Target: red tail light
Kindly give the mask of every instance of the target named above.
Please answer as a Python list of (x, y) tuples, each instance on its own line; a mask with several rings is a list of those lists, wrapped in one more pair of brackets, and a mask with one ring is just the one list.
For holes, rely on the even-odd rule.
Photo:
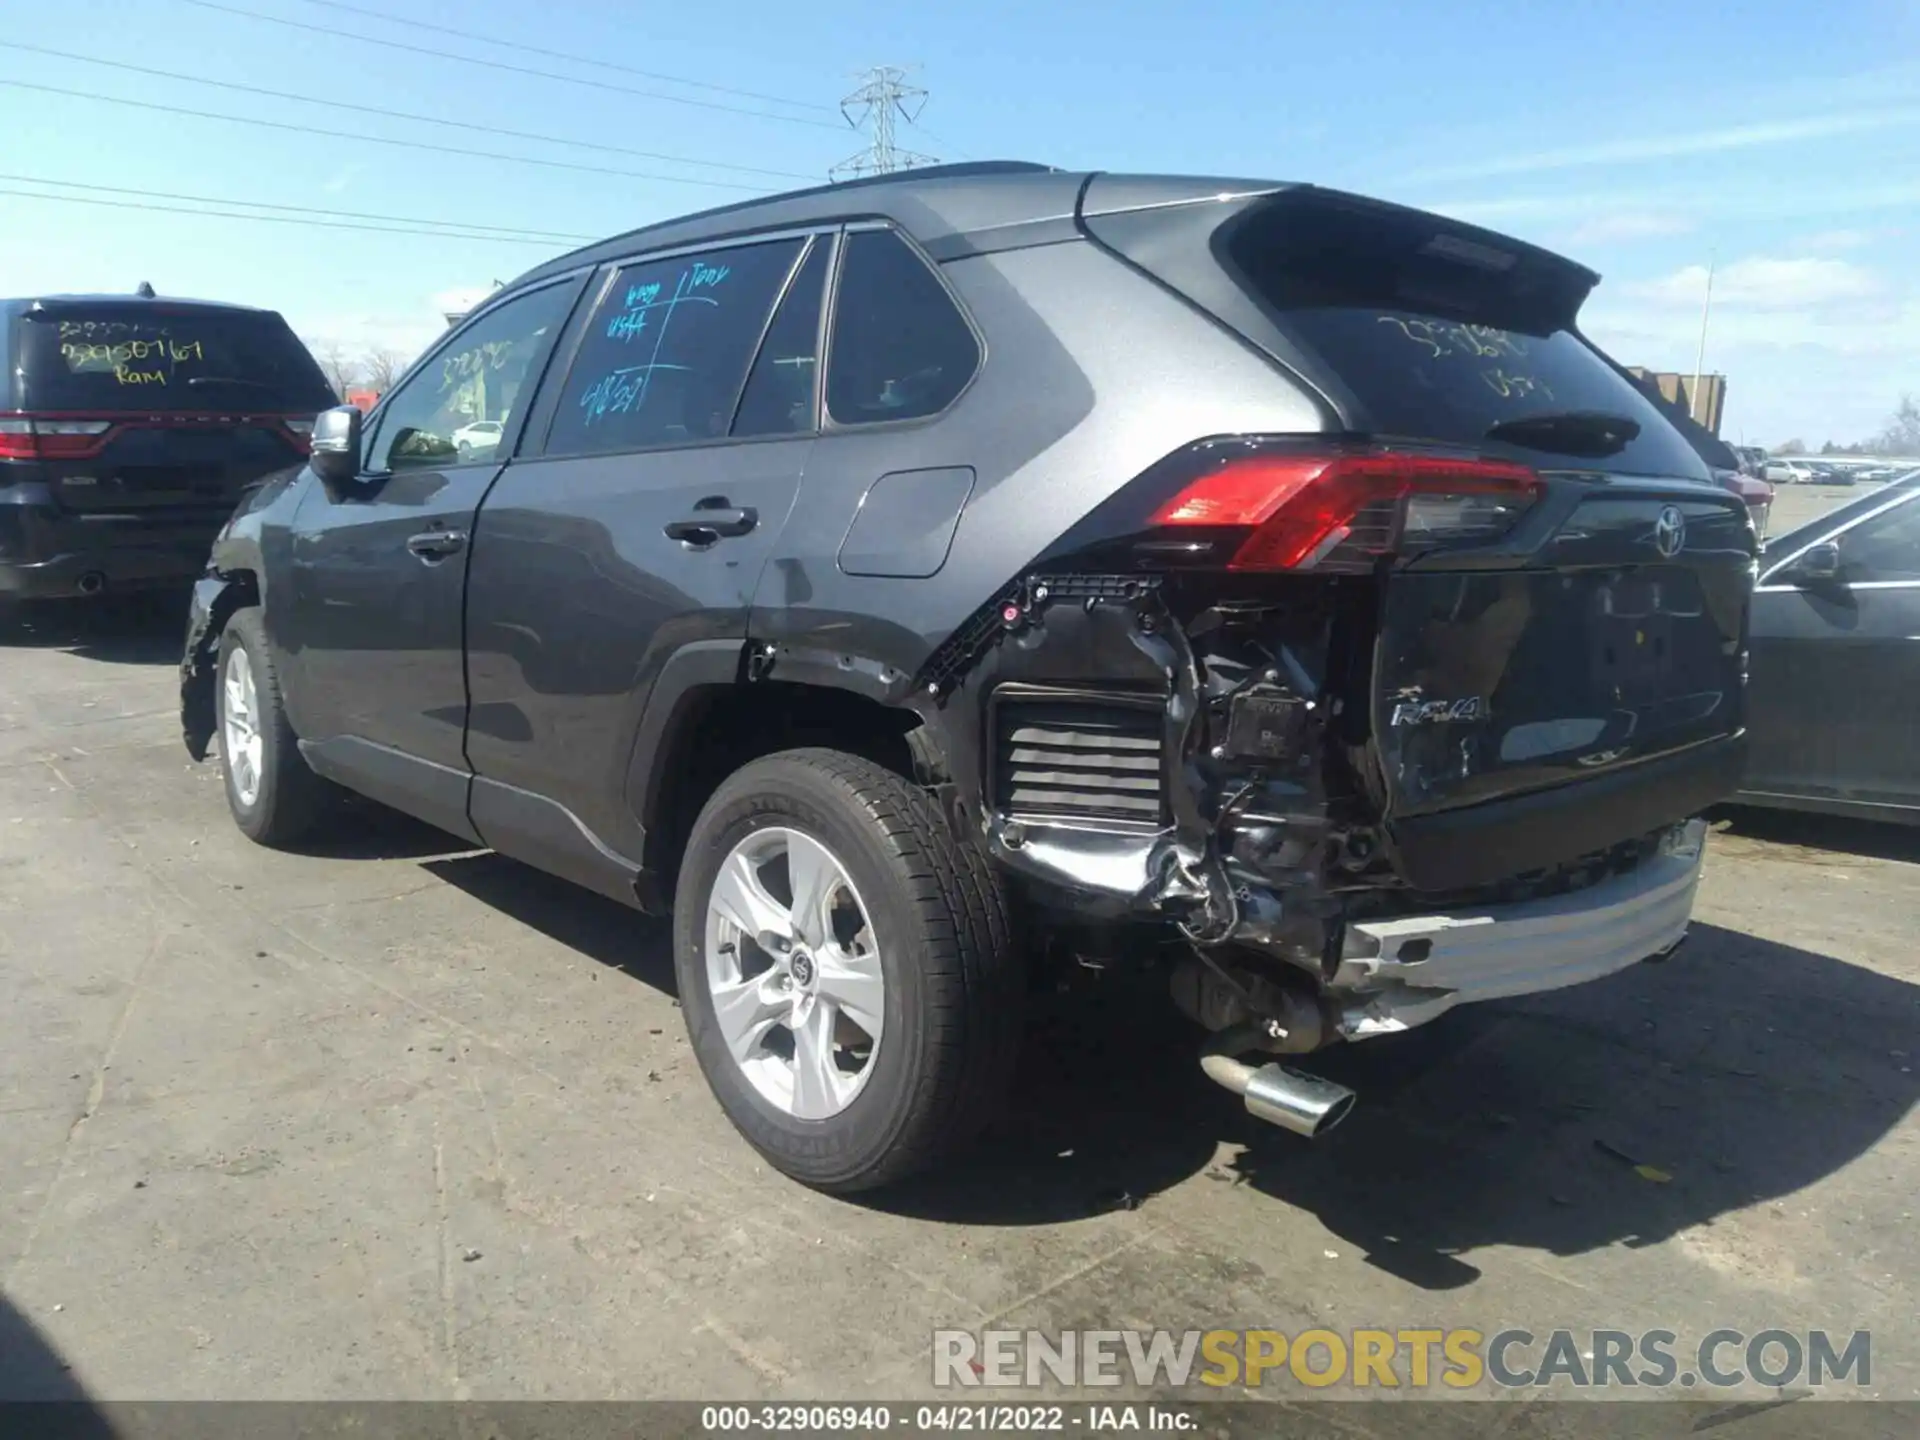
[(10, 417), (0, 419), (0, 459), (39, 460), (88, 457), (98, 453), (106, 444), (113, 426), (112, 421)]
[(310, 453), (311, 434), (314, 427), (314, 417), (284, 418), (281, 423), (283, 430), (297, 451), (304, 455)]
[(1153, 514), (1151, 525), (1164, 531), (1197, 528), (1226, 533), (1235, 541), (1227, 567), (1238, 570), (1313, 569), (1365, 569), (1378, 557), (1493, 541), (1506, 534), (1537, 498), (1543, 482), (1531, 468), (1507, 462), (1398, 453), (1309, 454), (1283, 453), (1239, 455), (1187, 484)]

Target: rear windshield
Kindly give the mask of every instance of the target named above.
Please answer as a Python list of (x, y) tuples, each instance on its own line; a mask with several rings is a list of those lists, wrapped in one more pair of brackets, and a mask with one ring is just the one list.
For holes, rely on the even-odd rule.
[(279, 315), (229, 310), (65, 307), (22, 315), (15, 328), (20, 355), (18, 407), (23, 409), (104, 411), (164, 409), (312, 413), (338, 403), (310, 354)]
[(1505, 250), (1478, 232), (1456, 233), (1432, 217), (1281, 202), (1232, 226), (1223, 249), (1238, 282), (1273, 315), (1285, 334), (1333, 373), (1363, 409), (1366, 428), (1377, 435), (1482, 446), (1495, 425), (1545, 414), (1585, 411), (1625, 416), (1640, 426), (1639, 435), (1613, 456), (1529, 454), (1534, 461), (1621, 472), (1706, 478), (1701, 459), (1652, 403), (1571, 328), (1587, 282), (1575, 267), (1524, 247)]

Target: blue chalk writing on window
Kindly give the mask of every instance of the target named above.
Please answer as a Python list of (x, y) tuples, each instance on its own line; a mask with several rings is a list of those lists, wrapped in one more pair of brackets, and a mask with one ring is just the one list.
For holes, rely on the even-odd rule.
[(585, 411), (588, 425), (608, 414), (626, 414), (638, 411), (644, 403), (653, 373), (662, 370), (684, 370), (690, 367), (661, 363), (653, 363), (614, 370), (603, 376), (582, 395), (579, 405)]
[(664, 300), (659, 299), (662, 287), (659, 282), (630, 285), (626, 291), (624, 311), (608, 319), (605, 332), (608, 338), (627, 344), (647, 330), (647, 314), (655, 309), (665, 311), (661, 328), (677, 307), (690, 303), (719, 307), (720, 301), (716, 297), (689, 293), (697, 289), (718, 287), (732, 273), (729, 266), (712, 266), (696, 261), (691, 268), (680, 271), (672, 296)]
[(613, 317), (607, 323), (606, 331), (607, 337), (625, 342), (631, 340), (645, 328), (647, 316), (644, 308), (633, 308)]

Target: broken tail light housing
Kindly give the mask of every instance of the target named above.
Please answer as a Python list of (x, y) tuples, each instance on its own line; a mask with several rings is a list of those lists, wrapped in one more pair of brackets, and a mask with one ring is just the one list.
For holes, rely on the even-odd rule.
[(1171, 560), (1218, 563), (1237, 571), (1304, 570), (1367, 571), (1380, 559), (1490, 543), (1507, 534), (1544, 489), (1540, 475), (1527, 466), (1499, 460), (1384, 450), (1302, 452), (1241, 446), (1222, 460), (1206, 445), (1187, 453), (1207, 466), (1156, 508), (1148, 522), (1150, 533), (1137, 547)]
[(39, 460), (88, 457), (96, 454), (105, 446), (115, 422), (107, 420), (63, 419), (17, 416), (0, 418), (0, 459)]

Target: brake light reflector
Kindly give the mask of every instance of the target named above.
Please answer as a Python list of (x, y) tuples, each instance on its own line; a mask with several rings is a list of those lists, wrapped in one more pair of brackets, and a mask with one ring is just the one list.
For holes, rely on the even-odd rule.
[(1543, 482), (1533, 469), (1510, 462), (1381, 451), (1358, 454), (1257, 454), (1235, 458), (1190, 483), (1155, 512), (1150, 523), (1157, 528), (1200, 527), (1246, 531), (1227, 564), (1235, 570), (1366, 568), (1378, 557), (1495, 540), (1506, 533), (1538, 496)]
[(60, 420), (26, 417), (0, 418), (0, 458), (31, 460), (86, 457), (97, 453), (104, 445), (114, 422), (106, 420)]

